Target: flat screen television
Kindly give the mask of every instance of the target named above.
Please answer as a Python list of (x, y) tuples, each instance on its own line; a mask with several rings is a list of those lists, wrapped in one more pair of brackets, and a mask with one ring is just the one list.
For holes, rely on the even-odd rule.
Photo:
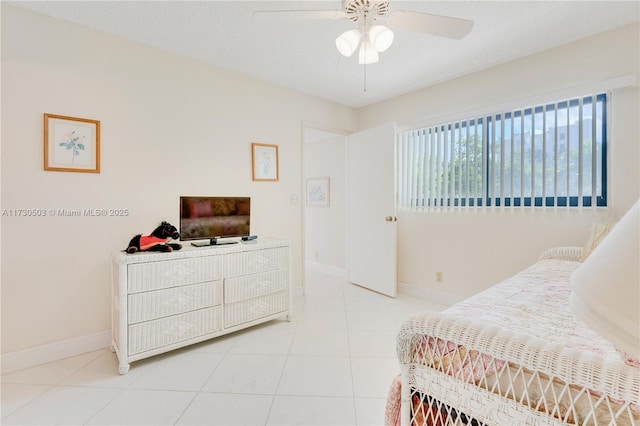
[(224, 238), (250, 236), (250, 197), (224, 197), (202, 196), (180, 196), (180, 232), (181, 240), (209, 240), (198, 244), (191, 243), (195, 245), (207, 245), (222, 244), (216, 240)]

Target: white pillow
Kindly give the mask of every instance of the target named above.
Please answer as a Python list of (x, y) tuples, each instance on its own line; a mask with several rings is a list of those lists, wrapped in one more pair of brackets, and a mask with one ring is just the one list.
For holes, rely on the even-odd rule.
[(588, 326), (612, 343), (619, 351), (624, 352), (632, 359), (640, 360), (640, 316), (639, 311), (640, 287), (640, 199), (624, 216), (580, 266), (575, 270), (570, 279), (570, 285), (573, 291), (570, 297), (570, 305), (573, 312)]

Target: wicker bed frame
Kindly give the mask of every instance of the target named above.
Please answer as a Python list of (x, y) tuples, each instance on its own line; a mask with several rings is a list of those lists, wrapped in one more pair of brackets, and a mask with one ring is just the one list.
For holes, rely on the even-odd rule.
[[(397, 338), (397, 351), (401, 368), (401, 425), (436, 426), (465, 424), (480, 425), (640, 425), (640, 368), (625, 362), (619, 356), (606, 356), (598, 352), (608, 343), (594, 339), (595, 350), (585, 350), (561, 344), (561, 334), (548, 339), (514, 327), (496, 325), (489, 322), (446, 312), (426, 312), (405, 322)], [(581, 248), (558, 248), (544, 252), (538, 263), (560, 261), (564, 270), (571, 271), (569, 262), (579, 263)], [(568, 278), (567, 273), (553, 272), (551, 281), (556, 280), (555, 285)], [(575, 321), (568, 306), (560, 314), (566, 316), (568, 323)]]

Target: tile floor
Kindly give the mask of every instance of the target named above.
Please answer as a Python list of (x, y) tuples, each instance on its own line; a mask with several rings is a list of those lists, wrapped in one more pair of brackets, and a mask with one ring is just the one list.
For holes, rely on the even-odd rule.
[(395, 337), (401, 323), (411, 314), (425, 309), (442, 310), (444, 306), (402, 294), (392, 299), (350, 284), (341, 279), (309, 270), (305, 297), (294, 299), (294, 321), (277, 320), (227, 336), (133, 363), (128, 374), (119, 376), (115, 354), (106, 349), (7, 374), (1, 376), (1, 425), (343, 425), (382, 425), (388, 386), (398, 371), (395, 350)]

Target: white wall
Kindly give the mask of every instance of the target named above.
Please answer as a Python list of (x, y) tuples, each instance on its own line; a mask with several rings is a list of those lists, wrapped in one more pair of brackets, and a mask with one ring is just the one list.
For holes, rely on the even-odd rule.
[(345, 185), (346, 137), (337, 135), (305, 144), (305, 159), (304, 172), (306, 178), (330, 177), (330, 201), (328, 207), (306, 206), (305, 211), (305, 236), (306, 260), (311, 263), (326, 266), (329, 271), (344, 274), (346, 263)]
[[(400, 214), (398, 225), (398, 281), (436, 295), (451, 294), (455, 299), (468, 296), (505, 278), (534, 262), (543, 249), (559, 245), (583, 245), (588, 236), (590, 225), (595, 221), (620, 218), (640, 195), (640, 162), (638, 118), (640, 114), (638, 88), (633, 87), (613, 91), (609, 146), (609, 207), (605, 209), (579, 211), (551, 210), (463, 210), (444, 213)], [(439, 118), (457, 115), (464, 116), (469, 111), (491, 108), (491, 106), (604, 80), (639, 73), (640, 26), (636, 24), (536, 54), (358, 110), (358, 128), (363, 129), (394, 120), (403, 125), (416, 122), (437, 122)], [(438, 271), (443, 272), (443, 283), (436, 283), (435, 276)]]
[[(178, 223), (179, 195), (239, 195), (252, 197), (252, 233), (292, 240), (293, 285), (301, 285), (302, 206), (289, 203), (292, 193), (302, 199), (301, 137), (303, 121), (318, 123), (329, 128), (354, 129), (354, 110), (236, 74), (2, 4), (2, 209), (37, 208), (128, 208), (129, 217), (2, 217), (2, 354), (107, 331), (110, 326), (110, 254), (125, 248), (132, 235), (151, 232), (161, 220)], [(43, 112), (101, 120), (101, 174), (43, 172)], [(250, 142), (279, 144), (280, 182), (252, 182)]]

